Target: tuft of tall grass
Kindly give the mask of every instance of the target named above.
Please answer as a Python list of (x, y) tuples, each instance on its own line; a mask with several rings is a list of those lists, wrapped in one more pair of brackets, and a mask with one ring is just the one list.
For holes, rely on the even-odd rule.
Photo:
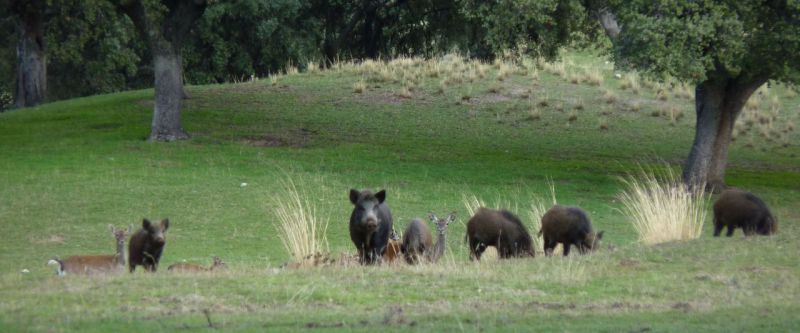
[(682, 182), (679, 177), (670, 169), (661, 175), (642, 170), (638, 176), (629, 176), (622, 180), (627, 189), (619, 195), (623, 206), (623, 214), (629, 216), (640, 242), (649, 245), (678, 240), (688, 240), (700, 237), (706, 214), (705, 208), (711, 197), (704, 192), (704, 186), (700, 185), (690, 188)]
[(279, 238), (293, 262), (301, 262), (310, 257), (328, 251), (327, 231), (328, 220), (318, 214), (315, 206), (310, 203), (307, 196), (302, 195), (290, 177), (282, 183), (285, 193), (274, 197), (274, 212), (278, 219), (278, 226)]

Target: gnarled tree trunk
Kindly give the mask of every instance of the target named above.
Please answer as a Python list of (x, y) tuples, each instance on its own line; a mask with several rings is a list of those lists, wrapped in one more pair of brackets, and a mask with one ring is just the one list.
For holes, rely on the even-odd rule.
[(175, 141), (189, 138), (188, 134), (182, 129), (180, 120), (182, 104), (184, 98), (181, 63), (179, 53), (172, 44), (165, 41), (154, 43), (153, 55), (155, 82), (155, 101), (153, 117), (149, 139), (153, 141)]
[(43, 103), (46, 97), (47, 78), (46, 73), (46, 61), (43, 20), (41, 11), (30, 10), (21, 14), (19, 19), (18, 28), (19, 36), (17, 48), (17, 79), (15, 99), (15, 103), (16, 107), (23, 107), (34, 106)]
[(730, 143), (735, 122), (747, 100), (757, 88), (766, 82), (766, 78), (759, 78), (747, 80), (736, 78), (724, 78), (722, 79), (710, 79), (697, 85), (695, 99), (697, 120), (695, 138), (690, 153), (683, 171), (683, 178), (686, 183), (693, 186), (705, 184), (706, 188), (717, 191), (726, 188), (724, 179), (727, 163), (728, 147)]
[(154, 111), (149, 140), (154, 141), (172, 141), (190, 138), (181, 126), (181, 116), (182, 100), (188, 97), (183, 88), (183, 81), (182, 60), (180, 52), (182, 42), (188, 35), (192, 27), (205, 11), (207, 4), (207, 0), (195, 0), (161, 1), (162, 5), (166, 8), (166, 12), (155, 15), (149, 14), (142, 0), (128, 0), (119, 2), (118, 8), (131, 19), (139, 33), (148, 43), (152, 50), (155, 80), (155, 100)]

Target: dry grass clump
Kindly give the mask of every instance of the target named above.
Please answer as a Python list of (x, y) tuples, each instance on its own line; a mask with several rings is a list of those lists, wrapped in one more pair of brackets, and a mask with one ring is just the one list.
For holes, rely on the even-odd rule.
[(700, 185), (690, 188), (682, 182), (678, 176), (669, 169), (659, 177), (653, 172), (640, 171), (639, 176), (630, 176), (622, 181), (627, 189), (619, 196), (623, 206), (622, 213), (630, 218), (640, 242), (649, 245), (678, 240), (688, 240), (700, 237), (706, 214), (706, 208), (711, 196), (704, 193), (704, 186)]
[(617, 101), (617, 97), (614, 93), (613, 91), (605, 89), (603, 95), (603, 100), (608, 104), (612, 104), (616, 102)]
[(634, 101), (629, 104), (629, 107), (632, 112), (639, 112), (642, 108), (641, 102), (637, 101)]
[(531, 120), (540, 120), (541, 118), (542, 113), (540, 109), (534, 105), (533, 105), (529, 108), (528, 113), (528, 119)]
[(693, 88), (688, 85), (690, 84), (684, 83), (679, 83), (675, 85), (674, 90), (674, 96), (677, 98), (681, 98), (689, 100), (693, 100), (694, 99), (694, 95)]
[(363, 93), (367, 88), (367, 84), (362, 80), (360, 80), (353, 84), (353, 92), (356, 93)]
[(570, 122), (574, 122), (578, 120), (578, 116), (576, 111), (575, 110), (571, 110), (568, 114), (568, 121)]
[(625, 90), (630, 90), (633, 94), (638, 94), (641, 88), (640, 83), (639, 76), (635, 73), (627, 73), (622, 76), (622, 81), (620, 85), (620, 89)]
[(587, 83), (592, 86), (600, 86), (604, 81), (603, 77), (599, 70), (595, 68), (588, 68), (590, 69), (586, 69), (582, 78), (582, 81)]
[(552, 75), (560, 77), (566, 77), (567, 73), (565, 63), (562, 61), (550, 62), (546, 62), (542, 60), (539, 65), (544, 71)]
[(278, 235), (285, 249), (293, 261), (302, 262), (305, 258), (321, 253), (327, 253), (328, 248), (327, 233), (328, 220), (319, 216), (316, 209), (308, 200), (309, 196), (303, 195), (299, 192), (292, 179), (288, 178), (283, 185), (285, 192), (274, 197), (274, 212), (278, 220)]
[(601, 117), (599, 123), (599, 129), (605, 131), (609, 129), (609, 125), (608, 120), (606, 117)]
[(395, 92), (395, 95), (399, 97), (408, 99), (412, 97), (413, 96), (412, 91), (412, 87), (408, 85), (403, 85), (399, 90)]

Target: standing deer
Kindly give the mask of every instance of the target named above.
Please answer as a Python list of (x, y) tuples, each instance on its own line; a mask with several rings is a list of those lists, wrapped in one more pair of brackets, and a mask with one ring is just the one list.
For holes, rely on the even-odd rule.
[(68, 273), (75, 274), (84, 274), (101, 273), (117, 271), (124, 269), (126, 263), (124, 250), (126, 236), (132, 232), (132, 226), (129, 226), (127, 230), (123, 229), (116, 229), (113, 225), (109, 225), (112, 234), (116, 241), (116, 255), (96, 255), (72, 256), (62, 260), (55, 258), (48, 261), (48, 265), (58, 265), (56, 271), (59, 276), (63, 276)]
[(169, 266), (167, 271), (190, 272), (208, 272), (227, 268), (227, 265), (217, 256), (213, 257), (213, 262), (211, 266), (207, 268), (196, 264), (186, 263), (177, 263)]
[(431, 221), (436, 227), (437, 237), (436, 242), (433, 247), (433, 250), (429, 252), (428, 258), (430, 262), (437, 262), (443, 255), (445, 251), (446, 241), (445, 235), (447, 227), (450, 223), (454, 221), (456, 216), (456, 212), (450, 213), (446, 218), (442, 219), (438, 218), (433, 212), (429, 212), (429, 217)]

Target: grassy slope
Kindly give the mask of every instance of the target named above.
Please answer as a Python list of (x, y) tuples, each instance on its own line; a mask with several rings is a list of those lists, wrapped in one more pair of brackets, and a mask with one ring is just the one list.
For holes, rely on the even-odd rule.
[[(152, 110), (152, 91), (138, 91), (66, 101), (0, 115), (0, 262), (0, 330), (78, 331), (202, 329), (207, 323), (202, 311), (207, 309), (217, 327), (242, 330), (309, 328), (354, 331), (381, 329), (410, 330), (580, 330), (761, 330), (784, 331), (797, 326), (800, 242), (796, 240), (800, 182), (799, 135), (791, 132), (788, 147), (757, 143), (753, 150), (738, 142), (732, 146), (728, 183), (761, 193), (781, 221), (781, 232), (775, 237), (751, 239), (711, 239), (709, 223), (702, 239), (647, 248), (636, 245), (633, 229), (618, 211), (619, 176), (636, 169), (636, 165), (667, 161), (678, 168), (692, 140), (691, 101), (675, 99), (665, 102), (688, 113), (675, 127), (649, 113), (660, 106), (651, 90), (636, 95), (618, 90), (610, 71), (603, 66), (604, 86), (616, 93), (619, 101), (607, 105), (599, 88), (572, 84), (542, 71), (537, 84), (518, 74), (500, 83), (490, 78), (470, 84), (449, 85), (443, 94), (434, 93), (439, 81), (426, 78), (410, 99), (397, 98), (398, 83), (370, 82), (366, 93), (354, 94), (351, 87), (361, 76), (348, 72), (286, 76), (273, 85), (268, 82), (192, 87), (183, 124), (195, 137), (187, 142), (157, 144), (145, 142)], [(461, 216), (449, 232), (447, 261), (439, 267), (323, 268), (293, 271), (275, 269), (287, 258), (274, 231), (273, 197), (283, 195), (280, 181), (291, 175), (329, 220), (328, 237), (333, 254), (352, 250), (346, 226), (350, 208), (346, 198), (348, 188), (386, 188), (399, 230), (413, 217), (456, 210)], [(466, 215), (461, 197), (474, 194), (490, 202), (506, 202), (522, 213), (534, 196), (547, 196), (546, 178), (554, 179), (559, 203), (580, 205), (590, 212), (596, 225), (619, 250), (580, 258), (522, 260), (468, 264), (462, 240)], [(172, 219), (163, 265), (183, 260), (208, 264), (212, 255), (222, 256), (233, 269), (228, 273), (211, 276), (144, 274), (86, 278), (56, 278), (43, 262), (55, 255), (111, 252), (113, 242), (105, 226), (139, 224), (142, 217)], [(786, 120), (797, 122), (797, 98), (783, 100)], [(541, 120), (529, 120), (528, 109), (546, 97)], [(575, 103), (585, 105), (574, 124), (566, 120)], [(640, 113), (625, 111), (625, 102), (645, 101)], [(531, 100), (516, 95), (529, 87), (533, 89)], [(269, 142), (286, 142), (284, 147), (258, 147)], [(597, 128), (603, 118), (610, 124), (607, 132)], [(489, 86), (500, 86), (500, 94), (487, 93)], [(579, 64), (596, 61), (579, 56)], [(466, 94), (471, 101), (457, 103)]]

